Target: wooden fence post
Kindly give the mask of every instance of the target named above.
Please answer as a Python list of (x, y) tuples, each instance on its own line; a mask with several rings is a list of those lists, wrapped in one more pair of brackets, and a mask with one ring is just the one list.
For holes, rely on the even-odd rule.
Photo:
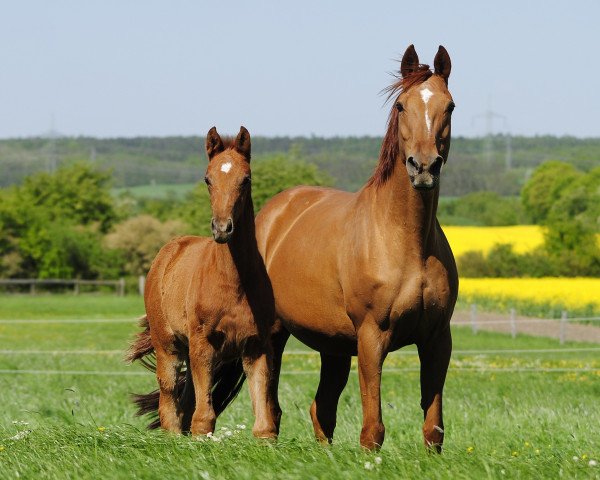
[(477, 321), (477, 308), (476, 304), (472, 304), (471, 307), (471, 318), (470, 316), (472, 329), (473, 334), (477, 334), (478, 330)]
[(125, 290), (125, 280), (124, 278), (120, 278), (117, 285), (117, 291), (119, 296), (124, 296)]
[(145, 287), (145, 283), (146, 277), (142, 275), (141, 274), (138, 278), (138, 290), (140, 295), (142, 296), (144, 295)]
[(79, 295), (80, 291), (79, 284), (79, 279), (75, 279), (74, 282), (74, 291), (73, 289), (74, 295)]
[(560, 329), (559, 340), (561, 345), (563, 345), (565, 341), (566, 334), (567, 318), (567, 311), (563, 310), (561, 314)]
[(515, 309), (511, 307), (510, 313), (511, 331), (511, 335), (513, 339), (516, 338), (517, 334), (516, 322), (515, 313)]

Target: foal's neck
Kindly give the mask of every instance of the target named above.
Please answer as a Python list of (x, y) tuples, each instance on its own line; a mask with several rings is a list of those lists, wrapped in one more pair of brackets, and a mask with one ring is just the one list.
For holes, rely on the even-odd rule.
[(235, 225), (233, 234), (227, 245), (236, 268), (241, 278), (250, 277), (254, 275), (259, 264), (260, 256), (258, 249), (255, 232), (254, 212), (253, 203), (250, 195), (248, 195), (237, 225)]

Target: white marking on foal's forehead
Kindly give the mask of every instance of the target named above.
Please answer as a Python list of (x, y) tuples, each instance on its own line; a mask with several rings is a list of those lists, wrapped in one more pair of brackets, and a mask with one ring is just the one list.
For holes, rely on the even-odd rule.
[(424, 87), (420, 90), (421, 96), (421, 97), (424, 103), (427, 104), (432, 95), (433, 97), (433, 92), (426, 87)]
[(228, 173), (230, 170), (232, 166), (231, 162), (227, 162), (222, 164), (220, 170), (221, 172)]

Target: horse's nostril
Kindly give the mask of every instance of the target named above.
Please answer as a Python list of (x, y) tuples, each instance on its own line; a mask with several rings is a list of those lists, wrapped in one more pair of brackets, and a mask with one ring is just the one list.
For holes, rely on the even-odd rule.
[(233, 223), (231, 219), (228, 219), (226, 228), (225, 233), (229, 234), (232, 233), (233, 229)]
[(442, 157), (438, 155), (434, 161), (433, 161), (428, 170), (430, 174), (436, 176), (440, 175), (443, 164), (443, 157)]
[(418, 165), (416, 161), (415, 162), (414, 157), (410, 156), (411, 157), (408, 157), (407, 161), (410, 165), (416, 169), (418, 169)]

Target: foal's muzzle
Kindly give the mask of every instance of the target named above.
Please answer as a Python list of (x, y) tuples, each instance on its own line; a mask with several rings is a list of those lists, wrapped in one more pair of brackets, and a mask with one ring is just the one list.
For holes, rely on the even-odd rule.
[(216, 220), (214, 217), (211, 222), (212, 231), (213, 237), (216, 242), (221, 244), (226, 243), (229, 241), (234, 230), (233, 222), (231, 218), (224, 220)]

